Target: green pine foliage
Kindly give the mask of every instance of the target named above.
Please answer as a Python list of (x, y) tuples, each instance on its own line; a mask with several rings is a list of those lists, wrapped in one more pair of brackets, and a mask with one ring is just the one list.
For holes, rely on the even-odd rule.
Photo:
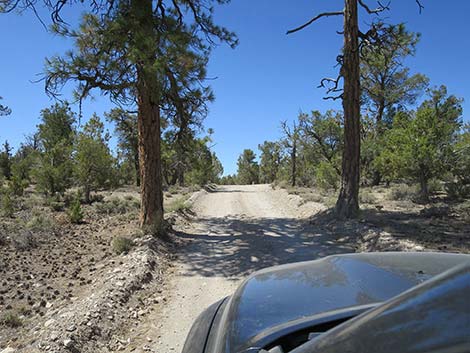
[(84, 215), (81, 207), (80, 194), (77, 194), (73, 202), (72, 202), (68, 211), (68, 214), (70, 222), (74, 224), (78, 224), (82, 222)]
[(278, 178), (279, 172), (283, 157), (282, 152), (282, 147), (279, 142), (265, 141), (264, 143), (259, 145), (258, 148), (260, 151), (260, 159), (259, 172), (260, 176), (259, 178), (261, 183), (272, 183)]
[(15, 208), (13, 196), (11, 190), (8, 188), (1, 188), (0, 191), (0, 212), (2, 216), (10, 218), (14, 216)]
[(237, 179), (240, 184), (255, 184), (259, 183), (259, 166), (256, 160), (256, 156), (254, 152), (250, 149), (245, 149), (241, 155), (239, 156), (237, 164), (238, 166)]
[(399, 114), (395, 119), (393, 128), (386, 133), (384, 149), (377, 159), (376, 166), (380, 171), (391, 179), (401, 178), (408, 179), (420, 185), (420, 198), (424, 201), (429, 200), (429, 181), (434, 178), (442, 178), (450, 168), (454, 154), (454, 147), (457, 140), (461, 125), (461, 117), (462, 111), (461, 100), (451, 95), (447, 95), (447, 89), (443, 86), (430, 91), (430, 98), (422, 103), (416, 112)]
[(114, 161), (108, 146), (110, 136), (104, 132), (104, 126), (97, 115), (93, 115), (91, 119), (85, 124), (82, 131), (78, 133), (74, 156), (75, 161), (74, 170), (77, 183), (83, 190), (85, 202), (90, 203), (90, 196), (91, 192), (106, 188), (112, 184)]
[(58, 103), (41, 111), (41, 122), (38, 127), (39, 141), (41, 148), (41, 152), (38, 165), (34, 171), (38, 189), (48, 195), (62, 194), (66, 189), (72, 185), (73, 169), (72, 155), (75, 136), (75, 116), (67, 103), (60, 104)]

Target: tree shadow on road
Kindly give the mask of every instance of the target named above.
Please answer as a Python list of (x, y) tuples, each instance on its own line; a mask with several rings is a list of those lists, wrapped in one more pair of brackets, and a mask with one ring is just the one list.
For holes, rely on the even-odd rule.
[(188, 232), (178, 232), (178, 237), (186, 240), (190, 243), (183, 248), (180, 254), (180, 261), (188, 265), (185, 275), (190, 276), (199, 275), (209, 277), (218, 276), (236, 280), (262, 268), (288, 263), (312, 260), (332, 254), (354, 252), (354, 241), (348, 236), (324, 230), (294, 218), (237, 218), (226, 217), (222, 218), (199, 218), (197, 224), (201, 225), (201, 229)]

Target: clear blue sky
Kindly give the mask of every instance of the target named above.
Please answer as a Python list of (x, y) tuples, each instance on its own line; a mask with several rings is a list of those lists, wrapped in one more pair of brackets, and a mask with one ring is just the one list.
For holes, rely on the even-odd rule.
[[(245, 148), (257, 149), (257, 145), (265, 140), (277, 139), (280, 135), (280, 120), (293, 120), (299, 111), (322, 110), (339, 107), (337, 103), (322, 100), (325, 91), (316, 88), (320, 78), (335, 75), (335, 58), (341, 47), (341, 37), (334, 32), (341, 29), (341, 18), (325, 18), (301, 32), (289, 36), (285, 35), (286, 30), (302, 23), (320, 11), (342, 9), (342, 0), (321, 1), (317, 0), (233, 0), (231, 4), (216, 8), (216, 21), (236, 32), (241, 44), (234, 50), (221, 46), (215, 50), (210, 62), (209, 75), (218, 78), (212, 83), (217, 99), (211, 106), (204, 126), (215, 128), (215, 144), (214, 149), (224, 165), (226, 174), (235, 172), (237, 156)], [(32, 14), (16, 15), (0, 15), (0, 95), (13, 110), (13, 115), (0, 119), (0, 141), (7, 139), (16, 147), (23, 139), (24, 135), (32, 132), (37, 124), (40, 110), (52, 103), (45, 94), (42, 83), (32, 83), (42, 71), (45, 57), (64, 52), (71, 44), (65, 40), (48, 34)], [(426, 10), (419, 16), (415, 0), (394, 0), (387, 15), (390, 23), (405, 22), (410, 30), (423, 33), (416, 56), (406, 62), (413, 72), (420, 72), (430, 77), (432, 85), (446, 84), (450, 92), (467, 100), (464, 104), (464, 116), (469, 112), (470, 88), (470, 29), (468, 18), (470, 11), (470, 1), (456, 0), (440, 1), (422, 0)], [(83, 108), (85, 121), (94, 111), (101, 115), (113, 106), (106, 99), (97, 95), (95, 99), (87, 101)], [(81, 10), (76, 7), (67, 10), (65, 16), (72, 24)], [(370, 19), (369, 14), (361, 13), (361, 24), (364, 29)], [(369, 0), (368, 4), (375, 5), (374, 1)]]

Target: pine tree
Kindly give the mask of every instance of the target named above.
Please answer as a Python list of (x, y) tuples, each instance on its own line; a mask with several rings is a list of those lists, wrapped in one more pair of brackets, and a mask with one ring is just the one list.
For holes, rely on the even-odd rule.
[[(339, 218), (355, 218), (359, 213), (360, 153), (361, 148), (360, 109), (361, 102), (360, 75), (360, 53), (363, 47), (374, 35), (374, 31), (368, 31), (364, 33), (359, 30), (358, 10), (363, 9), (369, 14), (377, 14), (389, 9), (387, 5), (382, 5), (379, 1), (379, 8), (372, 9), (362, 0), (344, 0), (344, 9), (340, 11), (325, 12), (317, 15), (302, 25), (286, 33), (292, 33), (302, 30), (321, 18), (335, 16), (342, 16), (344, 21), (342, 34), (344, 38), (342, 53), (336, 58), (340, 67), (338, 78), (334, 79), (325, 78), (320, 82), (322, 87), (332, 84), (327, 90), (328, 94), (341, 94), (326, 97), (329, 99), (341, 99), (344, 113), (344, 147), (342, 159), (341, 178), (341, 188), (335, 208), (336, 213)], [(339, 86), (341, 79), (344, 83), (342, 90)], [(419, 0), (416, 1), (421, 11), (422, 7)]]
[(241, 155), (239, 156), (237, 164), (238, 168), (237, 175), (238, 182), (241, 184), (255, 184), (259, 183), (259, 167), (256, 161), (256, 156), (254, 152), (250, 149), (245, 149)]
[(78, 134), (77, 138), (75, 156), (75, 173), (78, 183), (83, 189), (84, 198), (86, 203), (90, 203), (90, 193), (104, 187), (109, 186), (113, 173), (113, 169), (114, 161), (107, 144), (109, 140), (109, 135), (104, 132), (104, 126), (97, 115), (94, 115), (85, 125), (82, 131)]
[(7, 140), (2, 146), (4, 151), (0, 152), (0, 173), (9, 181), (12, 175), (12, 149)]
[(74, 125), (76, 120), (74, 114), (67, 103), (54, 105), (41, 111), (41, 122), (38, 126), (39, 134), (39, 140), (41, 147), (41, 152), (38, 166), (34, 171), (38, 186), (46, 195), (54, 195), (57, 193), (62, 193), (72, 184), (73, 168), (72, 157), (73, 145), (75, 137), (75, 130)]
[[(110, 96), (114, 102), (137, 105), (138, 115), (139, 159), (141, 190), (141, 206), (140, 221), (143, 226), (151, 226), (157, 233), (163, 230), (163, 207), (161, 141), (162, 112), (161, 108), (169, 104), (175, 106), (182, 95), (178, 96), (167, 94), (172, 88), (173, 77), (183, 87), (186, 81), (181, 79), (185, 77), (183, 70), (191, 71), (199, 57), (204, 62), (217, 41), (226, 42), (235, 47), (237, 41), (233, 33), (213, 23), (213, 4), (228, 2), (216, 0), (162, 1), (154, 2), (150, 0), (108, 1), (92, 2), (91, 7), (94, 13), (85, 15), (78, 31), (69, 30), (61, 17), (62, 1), (44, 1), (45, 6), (50, 9), (57, 33), (73, 38), (75, 42), (75, 48), (64, 56), (53, 58), (47, 61), (46, 83), (47, 91), (55, 96), (69, 80), (79, 81), (75, 93), (81, 100), (89, 95), (93, 89), (98, 89)], [(3, 11), (10, 11), (16, 7), (33, 8), (38, 1), (7, 1), (3, 3)], [(205, 70), (192, 77), (202, 85), (205, 78)], [(190, 51), (194, 56), (187, 55)]]

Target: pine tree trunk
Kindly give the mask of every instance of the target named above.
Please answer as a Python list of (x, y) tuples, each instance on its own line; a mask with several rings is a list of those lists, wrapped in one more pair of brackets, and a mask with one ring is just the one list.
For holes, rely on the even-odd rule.
[(89, 186), (87, 184), (84, 188), (84, 192), (85, 204), (90, 204), (91, 202), (91, 196), (90, 198), (91, 191)]
[(292, 163), (292, 186), (295, 187), (296, 185), (296, 174), (297, 172), (296, 167), (297, 160), (296, 162), (297, 148), (297, 144), (295, 139), (293, 142), (293, 144), (291, 157)]
[(155, 37), (152, 6), (152, 0), (131, 0), (131, 10), (134, 23), (133, 30), (134, 44), (138, 58), (136, 63), (137, 69), (137, 98), (138, 110), (139, 156), (141, 201), (140, 222), (142, 227), (150, 227), (155, 233), (160, 234), (163, 229), (164, 216), (163, 203), (161, 147), (160, 94), (158, 76), (154, 64), (157, 56), (156, 41), (147, 40)]
[[(383, 120), (383, 116), (385, 111), (385, 102), (383, 98), (379, 100), (376, 118), (376, 136), (382, 136), (384, 132)], [(381, 183), (382, 176), (379, 170), (375, 170), (374, 169), (373, 174), (372, 186), (377, 186)]]
[(178, 170), (178, 182), (179, 186), (183, 187), (185, 183), (184, 182), (184, 166), (180, 166)]
[(419, 177), (420, 182), (420, 186), (419, 199), (421, 202), (425, 202), (425, 203), (429, 201), (429, 193), (428, 180), (424, 175), (420, 175), (420, 179)]
[(136, 174), (136, 184), (139, 188), (141, 184), (140, 181), (140, 171), (139, 154), (138, 150), (137, 148), (137, 152), (134, 157), (134, 166)]
[(359, 68), (360, 66), (358, 44), (358, 23), (357, 0), (345, 0), (344, 31), (344, 59), (342, 68), (342, 72), (344, 80), (343, 105), (344, 115), (344, 149), (342, 161), (342, 174), (340, 194), (336, 204), (336, 212), (339, 218), (353, 218), (357, 216), (359, 211), (358, 195), (359, 191), (360, 163), (360, 73)]
[(139, 144), (141, 191), (141, 205), (140, 220), (141, 226), (151, 226), (158, 234), (163, 228), (163, 202), (160, 139), (160, 112), (159, 105), (153, 102), (151, 93), (144, 84), (138, 90), (138, 97), (139, 113), (138, 116)]

